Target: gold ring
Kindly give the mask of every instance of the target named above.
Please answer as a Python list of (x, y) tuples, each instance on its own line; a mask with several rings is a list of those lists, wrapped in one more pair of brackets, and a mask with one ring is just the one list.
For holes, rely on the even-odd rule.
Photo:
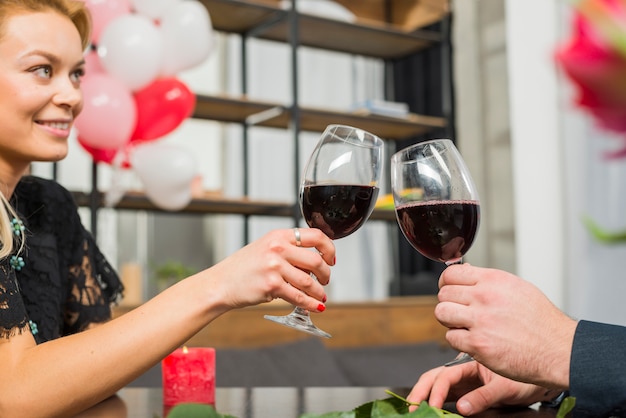
[(302, 245), (300, 232), (298, 228), (294, 228), (294, 230), (296, 245), (297, 247), (301, 247)]

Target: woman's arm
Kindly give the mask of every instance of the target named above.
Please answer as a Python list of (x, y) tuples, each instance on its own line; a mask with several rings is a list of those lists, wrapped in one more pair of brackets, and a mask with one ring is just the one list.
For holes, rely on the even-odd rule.
[[(242, 249), (218, 264), (171, 287), (143, 305), (117, 319), (80, 333), (36, 345), (31, 335), (24, 333), (0, 342), (0, 371), (11, 379), (0, 379), (0, 416), (40, 417), (73, 415), (107, 398), (151, 367), (213, 320), (228, 310), (269, 301), (279, 297), (311, 311), (317, 311), (326, 297), (321, 284), (327, 284), (330, 276), (330, 265), (334, 264), (334, 244), (321, 231), (314, 229), (301, 229), (302, 248), (296, 247), (293, 230), (274, 231)], [(311, 278), (309, 271), (316, 275), (320, 283)], [(311, 251), (303, 247), (315, 247), (319, 251)]]

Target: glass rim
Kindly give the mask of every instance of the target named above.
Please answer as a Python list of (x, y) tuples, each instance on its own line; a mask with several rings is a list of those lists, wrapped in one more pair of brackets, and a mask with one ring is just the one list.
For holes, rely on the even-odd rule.
[[(373, 148), (382, 147), (385, 141), (379, 136), (364, 129), (349, 125), (341, 124), (328, 124), (322, 133), (322, 135), (328, 132), (334, 131), (338, 128), (342, 128), (362, 132), (366, 136), (371, 138), (374, 140), (367, 142), (355, 142), (355, 146), (356, 145), (369, 148)], [(347, 142), (346, 139), (338, 135), (334, 135), (342, 141)]]
[(456, 148), (456, 146), (453, 141), (449, 138), (436, 138), (416, 143), (399, 150), (392, 155), (391, 160), (394, 161), (398, 159), (400, 155), (407, 153), (416, 148), (425, 146), (431, 143), (436, 143), (436, 142), (440, 143), (449, 142)]

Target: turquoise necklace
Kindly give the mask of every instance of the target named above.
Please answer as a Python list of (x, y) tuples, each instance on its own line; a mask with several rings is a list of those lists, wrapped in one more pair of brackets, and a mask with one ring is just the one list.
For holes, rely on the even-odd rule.
[[(15, 236), (18, 238), (23, 238), (25, 227), (21, 219), (13, 217), (11, 221), (11, 227)], [(14, 270), (19, 271), (25, 266), (25, 262), (22, 256), (13, 255), (10, 259), (10, 265)], [(38, 326), (34, 321), (30, 320), (28, 322), (32, 335), (38, 335)]]
[[(23, 223), (19, 218), (13, 217), (11, 221), (11, 227), (15, 236), (19, 238), (22, 238), (25, 228)], [(10, 257), (10, 263), (11, 267), (15, 269), (16, 271), (20, 271), (25, 265), (23, 257), (15, 255)]]

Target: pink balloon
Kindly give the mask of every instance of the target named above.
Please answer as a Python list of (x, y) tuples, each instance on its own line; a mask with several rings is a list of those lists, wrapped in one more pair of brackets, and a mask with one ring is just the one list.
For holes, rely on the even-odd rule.
[(83, 0), (86, 4), (91, 14), (93, 26), (92, 37), (92, 42), (96, 44), (98, 43), (100, 36), (105, 27), (109, 24), (109, 22), (120, 16), (131, 13), (131, 6), (128, 0)]
[(119, 149), (130, 141), (131, 135), (134, 130), (137, 118), (137, 110), (131, 91), (120, 82), (106, 73), (97, 73), (85, 77), (81, 85), (84, 96), (84, 107), (82, 112), (76, 120), (75, 125), (84, 144), (97, 149)]

